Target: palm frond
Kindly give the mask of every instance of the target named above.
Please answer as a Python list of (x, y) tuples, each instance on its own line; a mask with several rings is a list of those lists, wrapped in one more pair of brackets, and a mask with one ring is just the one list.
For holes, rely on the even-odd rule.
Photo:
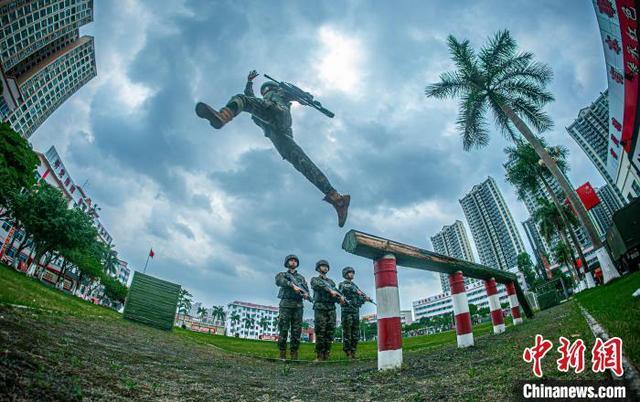
[(458, 119), (456, 123), (461, 133), (463, 140), (463, 148), (466, 152), (473, 148), (480, 148), (486, 146), (489, 142), (489, 135), (484, 115), (485, 115), (487, 107), (486, 101), (486, 96), (474, 91), (463, 97), (460, 103)]
[(461, 74), (467, 77), (472, 77), (478, 74), (477, 61), (477, 57), (472, 49), (468, 40), (460, 42), (452, 35), (449, 35), (447, 40), (450, 53), (455, 64)]
[(547, 91), (540, 85), (531, 81), (522, 78), (518, 78), (503, 82), (498, 86), (494, 88), (495, 91), (501, 93), (510, 94), (514, 96), (522, 97), (540, 106), (542, 106), (554, 100), (553, 95), (548, 91)]
[(525, 98), (517, 97), (511, 100), (510, 106), (519, 117), (534, 127), (539, 133), (544, 132), (553, 127), (553, 122), (547, 113), (544, 112), (541, 107)]
[(500, 97), (495, 94), (489, 97), (489, 102), (494, 118), (495, 124), (499, 127), (500, 131), (503, 136), (508, 138), (512, 141), (517, 144), (522, 142), (521, 135), (517, 132), (513, 126), (513, 124), (498, 104)]
[(457, 72), (446, 72), (440, 75), (440, 82), (428, 85), (425, 89), (425, 93), (427, 97), (433, 97), (439, 99), (458, 96), (471, 90), (472, 88), (462, 75)]
[(503, 30), (497, 32), (480, 51), (478, 55), (482, 68), (487, 72), (488, 78), (488, 82), (491, 83), (492, 79), (502, 70), (501, 66), (506, 62), (504, 61), (511, 59), (517, 47), (515, 40), (510, 35), (509, 30)]

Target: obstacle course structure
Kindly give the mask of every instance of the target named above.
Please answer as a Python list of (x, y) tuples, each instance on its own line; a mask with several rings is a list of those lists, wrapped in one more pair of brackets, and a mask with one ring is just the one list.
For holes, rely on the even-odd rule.
[(460, 348), (474, 345), (471, 318), (464, 283), (464, 276), (484, 280), (489, 300), (494, 333), (504, 332), (504, 323), (496, 289), (496, 283), (504, 284), (507, 289), (514, 326), (523, 322), (520, 313), (520, 306), (528, 318), (533, 318), (533, 312), (518, 282), (515, 274), (443, 255), (409, 245), (350, 229), (345, 236), (342, 247), (347, 252), (373, 260), (376, 289), (378, 326), (378, 370), (398, 368), (402, 365), (402, 349), (399, 296), (397, 274), (397, 265), (434, 272), (449, 274), (458, 345)]

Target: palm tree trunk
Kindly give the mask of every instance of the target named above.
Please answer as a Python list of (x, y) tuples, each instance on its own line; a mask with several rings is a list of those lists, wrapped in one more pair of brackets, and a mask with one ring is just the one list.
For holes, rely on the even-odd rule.
[(540, 141), (527, 126), (508, 105), (500, 103), (500, 107), (524, 137), (532, 146), (545, 165), (557, 181), (567, 197), (577, 216), (581, 224), (585, 229), (595, 251), (602, 270), (604, 282), (606, 283), (612, 279), (619, 276), (607, 251), (604, 247), (597, 233), (593, 224), (587, 215), (586, 209), (571, 186), (557, 166), (556, 162), (553, 160)]
[(573, 229), (569, 223), (564, 213), (564, 210), (557, 197), (555, 193), (552, 189), (547, 180), (541, 174), (540, 178), (544, 185), (547, 191), (550, 195), (555, 206), (558, 211), (562, 221), (562, 223), (569, 233), (578, 253), (580, 259), (585, 270), (585, 273), (588, 267), (586, 259), (584, 255), (580, 244), (577, 239), (577, 238)]

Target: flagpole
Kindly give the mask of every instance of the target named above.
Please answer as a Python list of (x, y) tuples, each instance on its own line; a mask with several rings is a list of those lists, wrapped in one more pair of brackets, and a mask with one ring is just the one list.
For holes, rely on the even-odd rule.
[(150, 255), (150, 253), (149, 253), (146, 260), (144, 268), (143, 273), (146, 273), (146, 271)]

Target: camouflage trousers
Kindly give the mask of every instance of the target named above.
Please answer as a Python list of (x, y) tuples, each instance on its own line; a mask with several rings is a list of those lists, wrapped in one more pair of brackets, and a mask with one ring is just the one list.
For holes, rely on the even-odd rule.
[(298, 351), (302, 327), (303, 311), (303, 307), (280, 307), (279, 309), (279, 319), (278, 324), (279, 334), (278, 347), (281, 351), (286, 350), (286, 345), (289, 332), (290, 332), (290, 351)]
[(316, 353), (326, 353), (330, 352), (333, 340), (336, 324), (336, 312), (334, 308), (333, 310), (314, 310), (314, 320), (316, 340), (315, 349)]
[(351, 311), (343, 309), (341, 315), (341, 322), (343, 333), (343, 350), (346, 352), (356, 352), (357, 346), (359, 339), (359, 310)]
[(295, 142), (291, 128), (291, 115), (289, 110), (281, 108), (272, 102), (266, 101), (264, 99), (237, 94), (226, 104), (233, 109), (250, 113), (253, 117), (254, 121), (265, 131), (265, 135), (270, 139), (283, 159), (287, 161), (325, 195), (334, 189), (325, 175), (306, 154), (299, 145)]

